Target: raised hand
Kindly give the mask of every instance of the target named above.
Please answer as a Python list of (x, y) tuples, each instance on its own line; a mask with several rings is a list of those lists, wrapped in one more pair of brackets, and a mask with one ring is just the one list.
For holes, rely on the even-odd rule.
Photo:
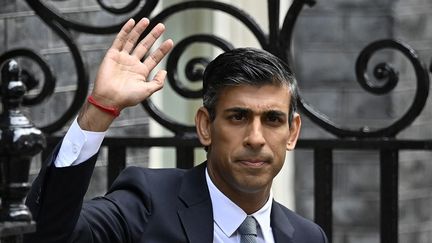
[[(163, 24), (156, 25), (144, 39), (137, 43), (140, 36), (149, 25), (149, 19), (143, 18), (135, 26), (135, 21), (131, 19), (124, 25), (116, 37), (112, 45), (107, 52), (102, 62), (97, 75), (94, 88), (91, 94), (96, 101), (102, 105), (108, 107), (113, 107), (121, 110), (129, 106), (134, 106), (150, 96), (152, 94), (163, 87), (164, 81), (166, 74), (166, 70), (159, 70), (153, 78), (149, 80), (149, 74), (172, 48), (173, 43), (170, 39), (165, 41), (142, 61), (143, 57), (147, 54), (154, 43), (161, 36), (165, 29)], [(93, 131), (105, 131), (109, 126), (114, 118), (108, 114), (103, 112), (92, 105), (87, 103), (82, 109), (78, 118), (78, 122), (83, 129)]]

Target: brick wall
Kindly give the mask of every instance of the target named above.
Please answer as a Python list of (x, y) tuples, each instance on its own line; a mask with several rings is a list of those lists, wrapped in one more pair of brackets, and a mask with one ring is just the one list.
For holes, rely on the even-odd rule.
[[(427, 63), (432, 56), (432, 3), (428, 0), (393, 1), (389, 0), (320, 0), (315, 7), (304, 9), (296, 26), (294, 46), (295, 51), (294, 66), (305, 99), (335, 122), (354, 128), (366, 125), (373, 127), (384, 127), (404, 113), (411, 101), (415, 86), (412, 69), (406, 59), (394, 52), (383, 52), (374, 62), (385, 60), (393, 63), (401, 74), (399, 84), (392, 93), (382, 96), (375, 96), (364, 91), (355, 80), (354, 63), (360, 51), (372, 41), (385, 38), (399, 38), (415, 48)], [(355, 243), (365, 242), (369, 243), (378, 242), (379, 212), (379, 169), (377, 152), (342, 151), (334, 154), (334, 188), (334, 242)], [(23, 0), (1, 0), (0, 15), (0, 53), (14, 48), (29, 47), (42, 54), (53, 69), (58, 81), (55, 94), (45, 102), (29, 110), (32, 119), (38, 125), (44, 125), (56, 119), (70, 103), (76, 86), (76, 78), (71, 57), (65, 43), (38, 18)], [(400, 157), (400, 242), (429, 242), (432, 226), (432, 213), (430, 209), (432, 190), (430, 153), (420, 152), (401, 152)], [(313, 193), (312, 152), (297, 150), (296, 155), (296, 204), (298, 212), (312, 218)], [(100, 10), (95, 1), (70, 0), (57, 2), (48, 1), (71, 18), (95, 24), (119, 22), (119, 17), (112, 16)], [(80, 48), (89, 72), (89, 81), (93, 80), (101, 59), (112, 40), (112, 34), (107, 36), (73, 33)], [(148, 118), (139, 106), (125, 111), (110, 131), (110, 135), (141, 136), (148, 134)], [(422, 114), (407, 130), (400, 134), (399, 138), (432, 138), (430, 101)], [(102, 150), (88, 197), (105, 192), (106, 177), (105, 162), (106, 152)], [(303, 116), (302, 138), (328, 138), (333, 136), (319, 128)], [(127, 161), (142, 161), (141, 165), (146, 165), (148, 155), (146, 151), (131, 151)], [(34, 162), (32, 172), (37, 174), (38, 166)]]
[[(381, 61), (390, 62), (400, 73), (398, 85), (391, 93), (381, 96), (373, 95), (362, 89), (355, 79), (355, 61), (361, 50), (368, 44), (376, 40), (390, 38), (402, 40), (418, 51), (422, 60), (428, 63), (432, 55), (432, 17), (432, 3), (426, 0), (394, 1), (387, 0), (371, 1), (340, 1), (320, 0), (312, 9), (305, 9), (296, 26), (294, 46), (294, 64), (302, 92), (306, 100), (332, 120), (351, 129), (360, 128), (366, 125), (372, 128), (384, 127), (402, 116), (412, 102), (416, 84), (413, 69), (407, 59), (400, 52), (387, 50), (381, 51), (371, 59), (370, 66)], [(334, 242), (352, 243), (368, 243), (379, 242), (379, 153), (374, 151), (334, 151)], [(432, 172), (431, 152), (400, 152), (400, 184), (399, 188), (400, 200), (399, 215), (400, 242), (429, 242), (432, 229), (432, 213), (430, 209), (432, 186), (431, 182), (426, 175)], [(313, 154), (308, 151), (296, 151), (296, 206), (298, 212), (313, 219), (313, 183), (312, 164)], [(397, 138), (418, 139), (431, 138), (431, 101), (421, 114), (410, 127), (400, 134)], [(334, 137), (304, 118), (302, 138)]]
[[(31, 108), (26, 111), (37, 126), (43, 126), (51, 123), (60, 117), (71, 103), (76, 89), (77, 77), (72, 57), (64, 41), (57, 36), (28, 6), (24, 0), (1, 0), (0, 15), (0, 53), (17, 48), (29, 48), (42, 55), (47, 61), (57, 79), (57, 83), (54, 94), (42, 103)], [(50, 4), (70, 18), (83, 23), (89, 23), (97, 26), (119, 22), (125, 17), (116, 17), (101, 10), (96, 1), (72, 1), (49, 2), (45, 4)], [(73, 37), (80, 49), (83, 60), (89, 73), (89, 83), (93, 81), (101, 60), (113, 39), (114, 35), (94, 35), (76, 32), (72, 32)], [(149, 120), (147, 115), (141, 106), (123, 110), (122, 116), (116, 119), (107, 136), (147, 136)], [(87, 197), (99, 195), (106, 191), (106, 151), (102, 150), (95, 170)], [(128, 149), (128, 162), (146, 166), (148, 162), (148, 151), (143, 149)], [(43, 76), (37, 66), (26, 59), (20, 59), (20, 63), (37, 74), (38, 79), (43, 80)], [(40, 162), (37, 158), (31, 169), (32, 178), (38, 171)], [(61, 134), (66, 132), (67, 127), (57, 133)]]

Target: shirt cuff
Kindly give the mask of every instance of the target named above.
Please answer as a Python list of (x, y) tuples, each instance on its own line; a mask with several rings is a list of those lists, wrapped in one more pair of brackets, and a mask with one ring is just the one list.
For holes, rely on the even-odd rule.
[(97, 153), (105, 136), (106, 132), (95, 132), (83, 130), (79, 126), (76, 118), (73, 122), (66, 134), (63, 140), (58, 154), (54, 164), (57, 167), (65, 167), (79, 164), (87, 160)]

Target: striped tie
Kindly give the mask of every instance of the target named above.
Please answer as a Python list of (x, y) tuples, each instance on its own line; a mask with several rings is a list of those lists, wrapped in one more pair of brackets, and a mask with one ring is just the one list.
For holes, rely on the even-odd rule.
[(254, 217), (252, 216), (247, 216), (246, 218), (240, 226), (239, 225), (238, 231), (240, 235), (240, 243), (257, 243), (257, 223)]

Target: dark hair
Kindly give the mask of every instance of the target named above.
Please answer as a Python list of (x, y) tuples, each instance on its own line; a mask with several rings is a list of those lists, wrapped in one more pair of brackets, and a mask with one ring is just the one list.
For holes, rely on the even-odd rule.
[(212, 121), (215, 119), (216, 113), (215, 108), (221, 91), (224, 87), (231, 86), (247, 85), (260, 86), (268, 84), (279, 85), (285, 85), (289, 88), (291, 95), (289, 114), (289, 123), (290, 125), (297, 108), (298, 89), (296, 80), (291, 70), (287, 64), (277, 57), (263, 50), (251, 48), (238, 48), (223, 53), (216, 57), (213, 61), (209, 63), (205, 70), (203, 77), (203, 105), (208, 110)]

